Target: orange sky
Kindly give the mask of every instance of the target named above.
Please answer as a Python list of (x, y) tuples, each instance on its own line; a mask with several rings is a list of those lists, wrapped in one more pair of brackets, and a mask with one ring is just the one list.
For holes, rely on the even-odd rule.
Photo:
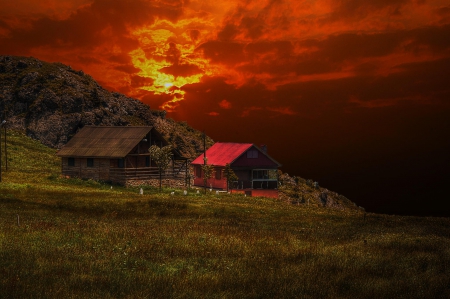
[[(450, 85), (450, 3), (446, 0), (268, 0), (254, 1), (242, 0), (220, 1), (192, 0), (14, 0), (0, 0), (0, 54), (31, 56), (44, 60), (62, 62), (91, 75), (104, 87), (141, 100), (155, 109), (166, 109), (170, 117), (186, 121), (197, 129), (204, 130), (215, 140), (267, 143), (272, 154), (284, 165), (283, 169), (291, 173), (323, 180), (331, 184), (343, 176), (354, 178), (365, 168), (377, 179), (396, 160), (399, 177), (404, 174), (402, 169), (450, 147), (447, 140), (450, 126), (445, 113), (449, 111)], [(420, 163), (421, 172), (435, 173), (434, 160)]]

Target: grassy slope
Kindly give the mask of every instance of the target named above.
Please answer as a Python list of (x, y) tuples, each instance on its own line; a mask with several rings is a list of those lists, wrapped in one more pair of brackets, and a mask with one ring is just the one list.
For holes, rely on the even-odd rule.
[(142, 197), (136, 189), (113, 188), (94, 182), (59, 178), (59, 162), (53, 151), (15, 132), (8, 137), (9, 171), (3, 174), (3, 181), (0, 185), (0, 298), (118, 298), (245, 298), (450, 298), (450, 220), (441, 218), (418, 218), (368, 214), (365, 220), (359, 212), (344, 212), (302, 205), (296, 206), (270, 199), (223, 195), (219, 197), (191, 192), (186, 196), (178, 195), (170, 196), (167, 189), (162, 195), (151, 189), (146, 189)]

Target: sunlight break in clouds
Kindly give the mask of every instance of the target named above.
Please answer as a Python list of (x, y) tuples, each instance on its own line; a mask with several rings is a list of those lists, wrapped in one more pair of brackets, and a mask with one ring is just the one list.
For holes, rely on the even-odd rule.
[[(406, 75), (407, 66), (413, 64), (424, 65), (449, 58), (450, 5), (445, 0), (422, 1), (418, 0), (369, 1), (343, 0), (295, 1), (291, 0), (239, 1), (214, 2), (202, 0), (147, 1), (143, 0), (129, 1), (84, 0), (35, 2), (23, 0), (13, 2), (0, 0), (0, 4), (5, 8), (0, 14), (0, 41), (5, 54), (29, 55), (46, 60), (63, 62), (90, 74), (106, 88), (122, 92), (159, 108), (174, 112), (186, 105), (187, 94), (206, 89), (207, 78), (218, 78), (235, 93), (227, 98), (229, 110), (240, 109), (236, 114), (246, 115), (246, 107), (282, 107), (289, 107), (285, 115), (295, 115), (299, 97), (286, 95), (272, 100), (259, 99), (257, 104), (252, 98), (240, 99), (242, 93), (251, 94), (250, 89), (273, 91), (292, 89), (290, 95), (302, 95), (302, 102), (311, 98), (301, 86), (316, 82), (331, 84), (340, 80), (350, 80), (370, 76), (376, 78)], [(347, 100), (351, 104), (350, 97), (355, 94), (362, 102), (372, 100), (348, 89)], [(376, 100), (403, 99), (411, 95), (399, 94)], [(210, 100), (218, 104), (223, 98)], [(244, 106), (243, 100), (252, 102)]]

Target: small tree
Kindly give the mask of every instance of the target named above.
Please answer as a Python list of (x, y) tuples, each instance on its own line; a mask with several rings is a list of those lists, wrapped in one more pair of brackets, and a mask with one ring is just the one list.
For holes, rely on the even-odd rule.
[(157, 165), (159, 172), (160, 192), (162, 189), (162, 174), (168, 167), (172, 158), (172, 148), (170, 145), (162, 147), (161, 148), (155, 145), (152, 145), (149, 149), (150, 156), (152, 160), (154, 160), (156, 165)]
[(212, 165), (204, 164), (203, 166), (202, 164), (202, 169), (204, 176), (203, 174), (204, 188), (206, 194), (207, 181), (212, 177), (212, 176), (214, 168), (214, 165)]
[[(227, 182), (227, 191), (230, 189), (234, 189), (232, 187), (232, 182), (237, 181), (238, 179), (237, 175), (234, 172), (231, 167), (229, 163), (228, 162), (225, 166), (224, 173), (225, 178), (226, 176)], [(231, 188), (230, 187), (231, 185)]]

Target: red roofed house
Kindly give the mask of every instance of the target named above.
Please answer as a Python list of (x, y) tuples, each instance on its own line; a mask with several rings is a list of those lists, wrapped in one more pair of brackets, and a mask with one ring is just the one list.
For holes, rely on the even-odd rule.
[[(244, 190), (246, 194), (254, 196), (279, 197), (277, 192), (278, 181), (277, 170), (281, 165), (267, 154), (265, 145), (260, 148), (250, 143), (216, 143), (206, 151), (207, 164), (214, 165), (214, 171), (212, 178), (208, 179), (207, 186), (216, 189), (226, 190), (227, 186), (227, 181), (223, 174), (226, 164), (229, 164), (239, 179), (234, 184), (233, 189), (237, 189)], [(202, 154), (191, 163), (194, 169), (194, 185), (199, 186), (204, 186), (202, 169), (201, 167), (204, 163), (204, 155)]]

